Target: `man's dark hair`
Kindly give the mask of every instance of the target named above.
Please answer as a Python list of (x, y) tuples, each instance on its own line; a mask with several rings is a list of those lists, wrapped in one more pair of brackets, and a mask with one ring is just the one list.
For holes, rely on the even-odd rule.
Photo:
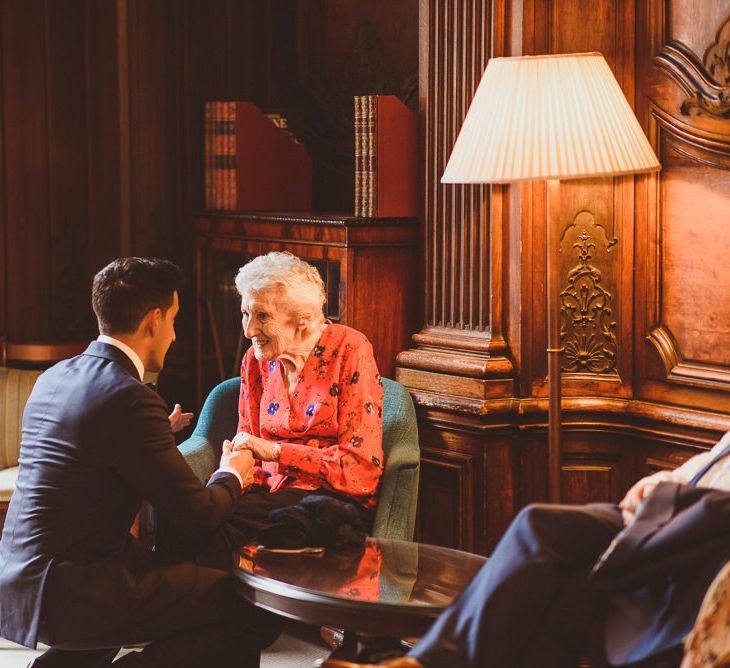
[(177, 265), (165, 259), (129, 257), (114, 260), (96, 274), (93, 280), (92, 291), (92, 306), (97, 318), (100, 334), (129, 334), (135, 331), (146, 314), (152, 309), (160, 308), (164, 315), (173, 303), (173, 293), (180, 290), (183, 280), (183, 272)]

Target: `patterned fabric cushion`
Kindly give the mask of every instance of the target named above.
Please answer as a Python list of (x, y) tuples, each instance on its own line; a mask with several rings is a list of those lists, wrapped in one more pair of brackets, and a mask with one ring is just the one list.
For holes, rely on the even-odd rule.
[(681, 668), (724, 668), (730, 664), (730, 599), (730, 562), (718, 574), (706, 593), (693, 630), (685, 642), (685, 657)]
[(0, 470), (0, 503), (8, 503), (15, 488), (16, 481), (18, 474), (19, 466), (11, 467)]
[(37, 370), (25, 370), (0, 367), (0, 469), (17, 466), (21, 435), (22, 418), (25, 405), (35, 382), (43, 371)]

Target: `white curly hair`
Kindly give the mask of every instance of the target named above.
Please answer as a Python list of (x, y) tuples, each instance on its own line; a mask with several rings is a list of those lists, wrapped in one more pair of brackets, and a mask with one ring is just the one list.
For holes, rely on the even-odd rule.
[(292, 315), (299, 317), (315, 318), (323, 315), (323, 308), (326, 298), (324, 282), (316, 268), (289, 252), (270, 252), (251, 260), (239, 269), (235, 279), (235, 285), (242, 298), (258, 293), (271, 290), (283, 291), (288, 309)]

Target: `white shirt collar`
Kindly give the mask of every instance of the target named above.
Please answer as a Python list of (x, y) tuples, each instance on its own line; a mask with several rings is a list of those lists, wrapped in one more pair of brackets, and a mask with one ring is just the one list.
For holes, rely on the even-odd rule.
[(138, 373), (140, 381), (143, 380), (145, 368), (142, 361), (138, 354), (131, 348), (123, 342), (104, 334), (100, 334), (97, 338), (97, 341), (111, 345), (117, 348), (126, 354), (133, 363)]

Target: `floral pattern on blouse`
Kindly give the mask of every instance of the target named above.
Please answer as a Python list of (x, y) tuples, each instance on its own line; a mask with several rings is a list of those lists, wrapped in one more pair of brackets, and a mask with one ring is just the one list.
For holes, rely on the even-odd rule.
[(312, 490), (324, 487), (352, 498), (367, 508), (373, 508), (377, 505), (376, 495), (383, 471), (382, 426), (383, 391), (371, 344), (363, 334), (344, 325), (328, 324), (305, 364), (293, 392), (289, 395), (279, 363), (257, 361), (251, 348), (247, 351), (242, 364), (238, 430), (281, 444), (281, 452), (278, 464), (267, 463), (264, 467), (269, 475), (284, 474), (287, 480), (280, 486)]

